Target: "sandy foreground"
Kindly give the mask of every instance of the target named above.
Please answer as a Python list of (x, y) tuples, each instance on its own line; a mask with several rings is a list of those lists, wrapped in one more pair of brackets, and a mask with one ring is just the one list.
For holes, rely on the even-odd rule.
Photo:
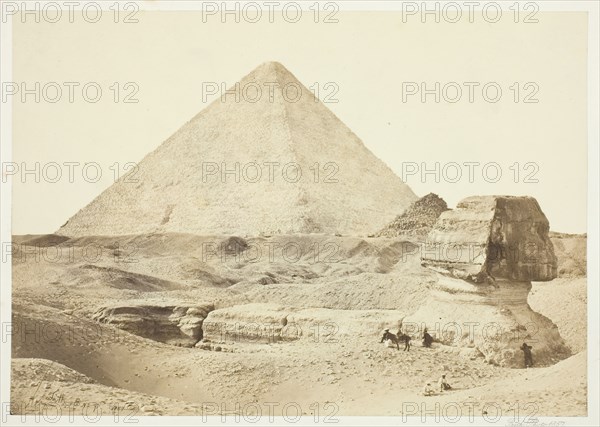
[[(504, 416), (523, 418), (529, 416), (584, 416), (587, 412), (586, 307), (587, 279), (569, 270), (553, 282), (535, 283), (529, 297), (530, 307), (554, 321), (573, 355), (552, 365), (527, 369), (512, 369), (493, 366), (467, 352), (438, 344), (427, 350), (415, 339), (409, 353), (379, 344), (380, 332), (391, 312), (401, 318), (414, 312), (427, 297), (425, 286), (433, 277), (421, 268), (412, 248), (397, 239), (312, 236), (281, 236), (247, 241), (302, 241), (305, 246), (335, 242), (335, 263), (327, 251), (316, 263), (312, 254), (291, 262), (280, 257), (252, 259), (203, 256), (199, 251), (203, 243), (220, 241), (221, 237), (191, 237), (184, 234), (113, 239), (100, 237), (62, 242), (63, 256), (49, 262), (41, 243), (22, 245), (13, 259), (13, 314), (11, 404), (13, 414), (106, 415), (136, 416), (149, 415), (206, 415), (277, 416), (414, 415), (434, 411), (443, 417)], [(303, 309), (314, 315), (316, 329), (296, 341), (256, 342), (246, 339), (226, 339), (212, 343), (212, 350), (176, 346), (138, 336), (91, 318), (100, 305), (136, 300), (151, 303), (170, 301), (190, 301), (214, 304), (216, 310), (237, 306), (262, 307), (283, 306), (291, 310)], [(454, 389), (427, 398), (421, 395), (424, 383), (436, 381), (445, 372)], [(122, 252), (115, 258), (115, 243), (136, 253), (124, 262)], [(80, 248), (99, 247), (101, 256), (91, 259)], [(334, 319), (339, 331), (322, 331), (332, 326), (322, 319)]]

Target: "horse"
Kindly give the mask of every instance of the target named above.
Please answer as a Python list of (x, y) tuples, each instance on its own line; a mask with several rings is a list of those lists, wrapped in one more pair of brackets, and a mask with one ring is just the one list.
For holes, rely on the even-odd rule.
[(400, 329), (396, 335), (388, 331), (385, 331), (380, 342), (382, 343), (386, 340), (390, 340), (390, 341), (397, 346), (397, 350), (399, 350), (399, 342), (404, 342), (405, 346), (403, 351), (409, 351), (410, 347), (410, 342), (411, 338), (409, 335), (402, 333)]
[(408, 335), (404, 333), (403, 333), (399, 330), (397, 334), (397, 340), (400, 341), (404, 342), (405, 345), (404, 350), (405, 351), (409, 351), (410, 349), (410, 343), (411, 337)]
[(386, 340), (389, 340), (397, 346), (397, 350), (399, 350), (399, 341), (398, 336), (386, 330), (383, 335), (381, 339), (380, 343), (382, 343)]

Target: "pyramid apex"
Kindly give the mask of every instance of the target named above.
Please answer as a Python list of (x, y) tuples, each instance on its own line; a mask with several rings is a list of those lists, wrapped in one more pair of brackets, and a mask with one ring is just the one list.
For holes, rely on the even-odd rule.
[(261, 64), (257, 67), (257, 69), (268, 68), (266, 69), (281, 70), (287, 70), (280, 62), (276, 61), (266, 61)]
[(257, 67), (248, 75), (251, 79), (261, 81), (261, 80), (268, 81), (274, 79), (279, 81), (296, 80), (292, 73), (283, 65), (279, 62), (275, 61), (268, 61), (264, 62)]

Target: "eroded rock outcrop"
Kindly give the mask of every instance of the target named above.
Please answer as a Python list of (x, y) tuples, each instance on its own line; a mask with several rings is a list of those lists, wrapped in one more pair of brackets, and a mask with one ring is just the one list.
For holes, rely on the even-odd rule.
[(100, 307), (92, 316), (94, 320), (104, 323), (110, 324), (134, 334), (157, 341), (175, 345), (192, 346), (202, 338), (202, 325), (204, 320), (215, 307), (211, 304), (178, 304), (160, 303), (154, 304), (143, 302), (128, 301), (124, 304)]
[(587, 234), (570, 234), (550, 232), (550, 237), (552, 241), (558, 261), (558, 277), (570, 278), (585, 277), (587, 274)]
[(251, 303), (218, 309), (210, 312), (203, 325), (204, 335), (203, 341), (207, 341), (219, 343), (243, 342), (267, 343), (305, 339), (314, 342), (337, 343), (348, 337), (364, 336), (371, 340), (374, 335), (378, 336), (384, 327), (396, 329), (401, 325), (403, 314), (395, 310), (337, 310), (318, 308), (310, 308), (302, 309), (266, 303)]
[(457, 205), (457, 209), (443, 213), (428, 236), (421, 255), (422, 265), (437, 272), (438, 280), (430, 286), (430, 298), (416, 313), (405, 320), (405, 326), (412, 325), (414, 334), (422, 334), (424, 327), (441, 343), (455, 346), (476, 348), (489, 362), (504, 366), (523, 367), (523, 355), (520, 347), (524, 341), (533, 347), (534, 361), (537, 365), (550, 364), (567, 356), (569, 352), (556, 327), (549, 319), (531, 310), (527, 301), (532, 281), (551, 281), (557, 276), (557, 263), (552, 244), (548, 236), (549, 223), (535, 199), (530, 197), (492, 196), (479, 196), (465, 199)]

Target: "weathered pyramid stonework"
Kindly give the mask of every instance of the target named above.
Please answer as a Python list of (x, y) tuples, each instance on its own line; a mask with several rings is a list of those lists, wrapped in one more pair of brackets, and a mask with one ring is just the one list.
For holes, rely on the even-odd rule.
[(381, 237), (396, 237), (404, 235), (421, 236), (426, 236), (431, 230), (442, 213), (448, 210), (446, 202), (436, 194), (430, 193), (412, 203), (402, 214), (397, 216), (393, 221), (375, 235)]
[(458, 204), (456, 209), (442, 214), (429, 234), (421, 255), (422, 265), (435, 271), (438, 279), (430, 287), (430, 296), (425, 304), (415, 313), (404, 320), (405, 325), (410, 325), (412, 332), (422, 334), (424, 328), (440, 342), (447, 345), (476, 349), (488, 362), (504, 366), (524, 367), (524, 358), (520, 347), (524, 342), (533, 347), (534, 364), (539, 365), (551, 364), (570, 355), (568, 349), (552, 321), (531, 309), (528, 303), (531, 281), (549, 281), (555, 279), (557, 262), (549, 236), (549, 223), (535, 199), (530, 197), (492, 196), (478, 196), (465, 199)]
[(136, 176), (125, 176), (76, 214), (57, 233), (69, 236), (135, 234), (169, 232), (208, 234), (310, 233), (315, 232), (365, 234), (388, 223), (417, 198), (411, 189), (364, 146), (361, 140), (288, 71), (279, 63), (264, 63), (231, 88), (236, 92), (216, 100), (141, 161)]

